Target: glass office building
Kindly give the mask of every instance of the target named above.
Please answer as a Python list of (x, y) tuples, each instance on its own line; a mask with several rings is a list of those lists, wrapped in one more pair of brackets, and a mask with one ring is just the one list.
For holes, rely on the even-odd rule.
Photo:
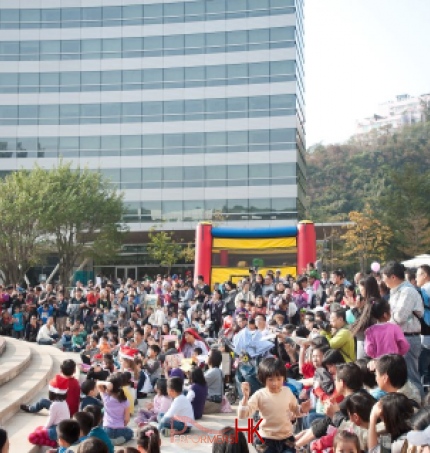
[(197, 221), (212, 220), (238, 226), (294, 225), (303, 212), (305, 171), (303, 39), (303, 0), (87, 0), (83, 3), (72, 0), (2, 0), (0, 4), (0, 175), (21, 168), (31, 168), (36, 161), (42, 166), (50, 166), (61, 157), (104, 174), (123, 191), (129, 208), (127, 218), (131, 231), (143, 232), (158, 224), (162, 229), (185, 231), (194, 229)]

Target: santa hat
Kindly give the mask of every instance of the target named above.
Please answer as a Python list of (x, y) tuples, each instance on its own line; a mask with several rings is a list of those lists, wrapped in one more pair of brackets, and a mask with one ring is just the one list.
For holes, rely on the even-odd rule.
[(52, 392), (63, 395), (67, 393), (68, 389), (69, 379), (60, 375), (56, 375), (49, 383), (49, 391)]
[(137, 349), (131, 348), (127, 346), (123, 346), (120, 350), (120, 357), (123, 358), (131, 360), (134, 360), (135, 356), (139, 354), (139, 350)]
[(103, 355), (101, 354), (95, 354), (93, 357), (93, 361), (103, 360), (101, 359), (103, 359)]

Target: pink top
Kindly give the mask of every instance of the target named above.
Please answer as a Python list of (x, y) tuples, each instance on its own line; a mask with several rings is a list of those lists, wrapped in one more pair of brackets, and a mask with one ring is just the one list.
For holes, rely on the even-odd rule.
[(394, 354), (405, 355), (408, 351), (410, 346), (406, 339), (402, 330), (398, 325), (390, 322), (386, 322), (388, 323), (376, 324), (365, 330), (365, 353), (372, 358), (378, 358), (383, 355), (388, 354)]
[(153, 411), (157, 414), (162, 413), (166, 413), (170, 407), (172, 403), (172, 399), (168, 396), (160, 395), (157, 394), (154, 398), (153, 403), (154, 404)]

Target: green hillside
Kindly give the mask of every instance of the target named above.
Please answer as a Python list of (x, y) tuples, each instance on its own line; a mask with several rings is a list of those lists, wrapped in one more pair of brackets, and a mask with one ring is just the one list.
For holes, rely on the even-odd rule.
[(429, 251), (427, 243), (420, 243), (412, 250), (405, 250), (405, 246), (412, 240), (409, 236), (418, 236), (424, 240), (429, 237), (430, 205), (430, 121), (406, 127), (394, 133), (389, 132), (378, 136), (374, 132), (360, 138), (354, 138), (342, 145), (319, 146), (307, 155), (308, 216), (317, 222), (324, 222), (348, 220), (348, 214), (352, 211), (362, 211), (367, 203), (378, 218), (393, 231), (394, 237), (390, 245), (390, 255), (394, 257), (410, 256), (418, 248), (422, 253)]

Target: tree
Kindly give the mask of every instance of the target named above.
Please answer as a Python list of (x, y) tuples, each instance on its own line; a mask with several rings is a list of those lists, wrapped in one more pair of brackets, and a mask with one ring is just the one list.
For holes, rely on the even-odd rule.
[(153, 259), (159, 265), (167, 267), (169, 273), (170, 273), (171, 267), (180, 260), (183, 251), (181, 245), (176, 242), (173, 238), (173, 234), (168, 232), (162, 231), (157, 232), (153, 227), (149, 233), (149, 239), (150, 241), (147, 246), (148, 253), (151, 259)]
[(386, 252), (393, 234), (390, 229), (379, 220), (371, 209), (367, 203), (362, 212), (353, 211), (349, 213), (349, 219), (351, 223), (347, 227), (347, 232), (341, 237), (345, 242), (345, 256), (351, 256), (355, 257), (359, 260), (361, 272), (365, 272), (370, 259), (378, 259), (381, 261), (385, 261)]
[(119, 251), (124, 233), (126, 229), (122, 223), (122, 219), (125, 213), (123, 198), (99, 172), (92, 172), (87, 169), (73, 169), (70, 164), (61, 163), (58, 167), (51, 170), (42, 170), (44, 174), (43, 182), (45, 195), (44, 202), (44, 209), (41, 221), (42, 226), (52, 238), (53, 249), (58, 255), (60, 259), (60, 281), (67, 286), (72, 281), (74, 266), (91, 258), (101, 260), (111, 258)]
[(0, 181), (0, 267), (8, 283), (16, 283), (21, 282), (28, 268), (41, 261), (44, 248), (43, 231), (39, 219), (43, 212), (43, 192), (36, 189), (40, 188), (41, 172), (37, 171), (18, 171), (10, 174)]
[(404, 245), (401, 245), (399, 248), (406, 256), (411, 258), (419, 254), (428, 253), (430, 250), (430, 227), (428, 217), (424, 214), (420, 214), (415, 217), (408, 217), (405, 221), (405, 225), (406, 227), (403, 232), (404, 240)]

